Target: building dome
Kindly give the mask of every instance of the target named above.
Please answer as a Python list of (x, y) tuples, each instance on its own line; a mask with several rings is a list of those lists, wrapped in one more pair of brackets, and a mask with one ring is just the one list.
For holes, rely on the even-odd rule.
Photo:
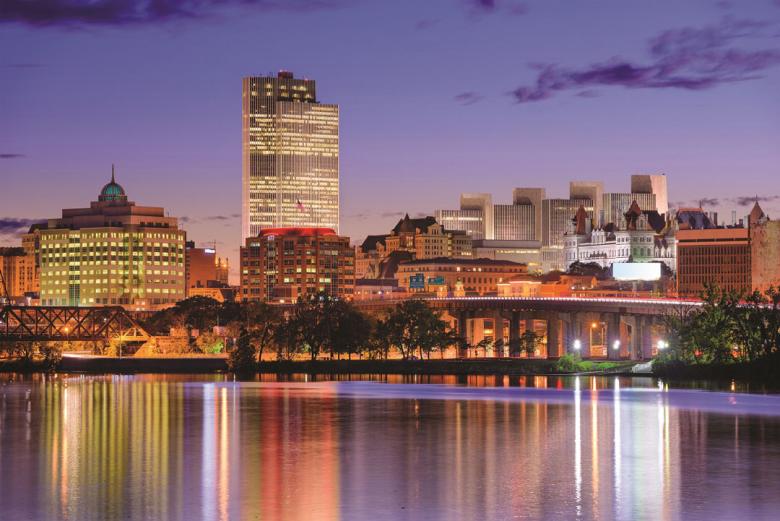
[(99, 196), (99, 201), (126, 201), (127, 197), (122, 186), (117, 183), (116, 184), (113, 164), (112, 167), (112, 174), (111, 181), (103, 187)]

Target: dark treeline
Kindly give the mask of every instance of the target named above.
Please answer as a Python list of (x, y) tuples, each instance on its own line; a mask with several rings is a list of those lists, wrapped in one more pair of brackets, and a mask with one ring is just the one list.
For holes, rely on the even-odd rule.
[(703, 305), (698, 308), (683, 307), (666, 317), (666, 323), (669, 334), (669, 347), (657, 358), (654, 368), (660, 373), (667, 373), (685, 366), (709, 366), (713, 367), (734, 366), (761, 366), (774, 372), (780, 365), (780, 292), (773, 287), (762, 293), (757, 291), (749, 293), (723, 290), (715, 286), (707, 286), (702, 295)]
[(311, 298), (298, 300), (293, 306), (285, 307), (255, 301), (244, 303), (221, 303), (205, 297), (190, 298), (152, 316), (143, 325), (151, 334), (166, 335), (172, 327), (185, 328), (191, 338), (196, 329), (201, 334), (189, 343), (192, 348), (206, 351), (213, 336), (210, 332), (214, 326), (222, 326), (228, 339), (229, 365), (235, 371), (251, 371), (264, 356), (270, 353), (280, 362), (304, 355), (313, 360), (326, 356), (331, 359), (352, 358), (386, 359), (392, 349), (397, 349), (403, 359), (426, 358), (462, 341), (441, 317), (420, 300), (406, 300), (382, 316), (374, 316), (363, 313), (350, 302), (331, 298), (325, 295), (316, 295)]

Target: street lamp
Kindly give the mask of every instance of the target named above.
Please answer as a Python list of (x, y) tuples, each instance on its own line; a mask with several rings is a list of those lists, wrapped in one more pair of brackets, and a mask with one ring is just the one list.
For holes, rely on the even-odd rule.
[(615, 350), (619, 350), (621, 344), (620, 340), (615, 340), (613, 344), (613, 349)]
[(657, 347), (659, 350), (663, 350), (668, 347), (668, 345), (666, 341), (662, 340), (658, 340), (657, 345)]
[(573, 343), (573, 349), (579, 351), (581, 348), (581, 342), (579, 339), (575, 339)]

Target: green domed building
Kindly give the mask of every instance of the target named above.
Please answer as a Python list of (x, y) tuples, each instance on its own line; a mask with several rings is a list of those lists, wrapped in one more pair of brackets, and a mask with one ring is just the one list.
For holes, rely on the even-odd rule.
[(152, 310), (169, 306), (185, 298), (185, 250), (186, 232), (178, 228), (178, 219), (165, 215), (164, 208), (140, 206), (129, 200), (123, 187), (116, 182), (115, 173), (112, 165), (111, 179), (101, 190), (97, 201), (93, 201), (89, 208), (63, 209), (61, 218), (49, 220), (47, 226), (40, 231), (41, 282), (41, 304), (52, 306), (85, 306), (120, 305), (133, 310)]

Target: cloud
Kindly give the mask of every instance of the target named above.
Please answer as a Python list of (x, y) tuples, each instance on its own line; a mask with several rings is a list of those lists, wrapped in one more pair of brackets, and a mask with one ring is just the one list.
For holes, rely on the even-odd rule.
[(470, 6), (472, 10), (478, 13), (491, 13), (500, 10), (504, 10), (511, 14), (519, 15), (526, 14), (528, 9), (525, 3), (514, 1), (490, 0), (467, 0), (467, 4)]
[(340, 7), (350, 0), (140, 0), (3, 0), (0, 4), (0, 23), (19, 23), (36, 26), (67, 25), (103, 25), (114, 26), (150, 24), (185, 19), (200, 18), (215, 14), (219, 9), (237, 6), (248, 6), (265, 11), (312, 11)]
[(780, 199), (780, 195), (761, 196), (757, 196), (737, 196), (728, 200), (740, 206), (744, 207), (753, 205), (755, 202), (764, 203), (768, 203), (776, 201)]
[(25, 155), (24, 154), (14, 153), (0, 153), (0, 159), (13, 159), (25, 157)]
[(699, 206), (699, 207), (710, 206), (717, 206), (720, 204), (720, 200), (717, 198), (706, 198), (706, 197), (698, 200), (697, 202)]
[(238, 219), (242, 216), (239, 212), (227, 215), (215, 215), (199, 217), (195, 217), (185, 216), (179, 217), (179, 221), (186, 223), (195, 223), (207, 221), (217, 222), (228, 221)]
[(482, 100), (483, 96), (477, 93), (472, 91), (468, 91), (459, 94), (454, 97), (455, 101), (463, 105), (471, 105), (476, 103)]
[(418, 21), (415, 25), (415, 29), (420, 30), (426, 30), (438, 24), (442, 20), (438, 19), (433, 19), (429, 18), (427, 19), (423, 19)]
[(17, 234), (27, 232), (27, 231), (31, 225), (46, 222), (46, 220), (42, 219), (18, 218), (13, 218), (7, 217), (5, 218), (0, 218), (0, 234), (4, 235)]
[(626, 88), (704, 90), (723, 84), (750, 80), (760, 78), (763, 71), (780, 63), (780, 50), (775, 45), (769, 48), (748, 50), (735, 47), (736, 42), (744, 39), (761, 37), (768, 24), (749, 20), (737, 20), (727, 16), (719, 24), (697, 28), (685, 28), (666, 31), (648, 41), (649, 60), (642, 64), (617, 57), (581, 68), (568, 68), (555, 64), (535, 64), (531, 66), (538, 71), (534, 85), (517, 87), (511, 94), (517, 103), (523, 103), (546, 100), (561, 92), (587, 90), (595, 87), (618, 86)]

